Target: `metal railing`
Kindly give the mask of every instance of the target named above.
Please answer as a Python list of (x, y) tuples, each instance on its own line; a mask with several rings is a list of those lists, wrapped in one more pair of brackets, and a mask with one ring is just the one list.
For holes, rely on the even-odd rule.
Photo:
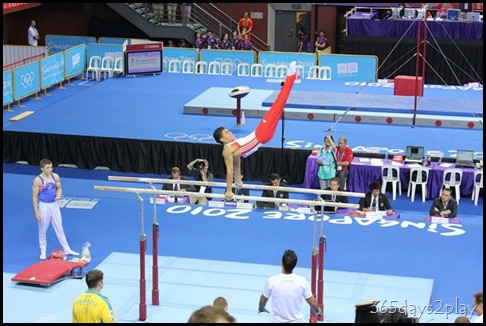
[[(178, 26), (191, 28), (195, 34), (198, 30), (204, 36), (208, 30), (212, 30), (214, 35), (220, 38), (226, 33), (232, 36), (232, 31), (237, 29), (237, 21), (233, 19), (213, 4), (209, 3), (192, 3), (192, 7), (190, 16), (188, 20), (184, 22), (182, 5), (178, 4), (171, 20), (168, 15), (167, 4), (164, 2), (164, 9), (161, 16), (157, 17), (152, 3), (127, 3), (125, 4), (146, 20), (156, 26)], [(269, 45), (253, 33), (251, 39), (253, 50), (257, 51), (268, 51)], [(187, 40), (192, 45), (193, 39)]]

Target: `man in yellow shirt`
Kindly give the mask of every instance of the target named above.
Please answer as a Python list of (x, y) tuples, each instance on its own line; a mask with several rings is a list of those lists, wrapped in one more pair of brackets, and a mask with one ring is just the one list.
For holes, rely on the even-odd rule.
[(115, 321), (114, 312), (109, 298), (103, 296), (100, 292), (103, 287), (103, 272), (99, 270), (95, 269), (88, 272), (85, 277), (88, 288), (88, 290), (76, 298), (73, 304), (72, 317), (72, 323), (114, 323)]

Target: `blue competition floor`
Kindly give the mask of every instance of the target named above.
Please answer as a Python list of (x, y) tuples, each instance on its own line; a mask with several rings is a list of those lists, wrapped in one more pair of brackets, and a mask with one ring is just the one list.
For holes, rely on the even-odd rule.
[[(75, 80), (63, 89), (51, 89), (49, 96), (40, 95), (38, 100), (22, 100), (23, 109), (12, 105), (13, 113), (4, 112), (4, 130), (124, 138), (202, 143), (215, 143), (211, 133), (215, 128), (222, 125), (232, 129), (237, 136), (245, 136), (255, 129), (261, 118), (248, 116), (245, 126), (235, 126), (236, 118), (227, 116), (183, 114), (185, 105), (192, 102), (202, 94), (214, 87), (230, 88), (245, 85), (258, 91), (263, 103), (269, 95), (280, 89), (280, 83), (262, 78), (175, 74), (113, 78), (99, 83)], [(276, 129), (278, 135), (284, 130), (284, 137), (275, 136), (266, 146), (281, 148), (281, 139), (285, 138), (285, 148), (312, 149), (315, 144), (321, 144), (326, 130), (331, 128), (335, 138), (342, 135), (348, 137), (348, 145), (359, 151), (371, 147), (387, 148), (394, 153), (403, 153), (407, 145), (424, 145), (426, 150), (445, 152), (446, 157), (453, 155), (457, 149), (473, 149), (476, 153), (476, 158), (482, 158), (482, 129), (456, 129), (420, 126), (365, 124), (341, 121), (304, 121), (288, 119)], [(455, 120), (472, 118), (477, 126), (478, 107), (474, 103), (482, 102), (483, 94), (482, 89), (451, 87), (436, 88), (432, 85), (425, 89), (423, 101), (429, 101), (428, 98), (444, 101), (448, 99), (454, 104), (449, 106), (442, 102), (443, 111), (462, 112), (470, 117), (451, 116)], [(336, 100), (346, 101), (346, 93), (368, 97), (376, 95), (380, 99), (387, 94), (393, 100), (393, 87), (352, 85), (339, 82), (302, 80), (294, 85), (293, 92), (336, 92)], [(218, 94), (212, 94), (209, 103), (204, 104), (217, 106), (221, 101), (236, 106), (236, 101), (228, 97), (227, 90)], [(36, 113), (15, 123), (10, 123), (9, 118), (30, 109)], [(457, 110), (458, 100), (462, 103)], [(427, 106), (427, 111), (433, 110)]]
[[(148, 185), (108, 181), (108, 175), (141, 176), (128, 173), (74, 169), (59, 166), (54, 169), (63, 178), (63, 224), (70, 245), (78, 252), (86, 241), (90, 241), (93, 259), (87, 269), (101, 267), (106, 273), (105, 294), (112, 298), (119, 323), (137, 321), (139, 267), (137, 258), (142, 233), (147, 235), (147, 279), (151, 278), (152, 229), (155, 218), (161, 227), (159, 239), (161, 306), (150, 306), (150, 284), (147, 291), (148, 322), (185, 322), (193, 310), (211, 302), (218, 294), (229, 298), (230, 312), (242, 322), (268, 322), (268, 316), (258, 315), (256, 309), (265, 278), (276, 273), (284, 249), (293, 249), (299, 254), (298, 273), (309, 278), (312, 253), (319, 232), (311, 215), (279, 211), (223, 209), (181, 204), (149, 205), (150, 196), (143, 195), (143, 204), (131, 193), (119, 193), (93, 190), (95, 185), (144, 187)], [(392, 202), (401, 219), (393, 221), (375, 221), (349, 216), (331, 216), (323, 222), (323, 233), (327, 239), (325, 258), (325, 322), (353, 322), (355, 303), (376, 298), (421, 309), (429, 303), (435, 312), (420, 316), (421, 322), (452, 322), (454, 315), (445, 314), (445, 305), (470, 307), (472, 294), (483, 288), (483, 197), (475, 207), (470, 197), (462, 198), (459, 209), (461, 224), (440, 225), (423, 222), (431, 203), (413, 202), (404, 194)], [(250, 86), (263, 101), (280, 88), (280, 84), (262, 78), (173, 74), (132, 78), (113, 78), (100, 82), (74, 80), (62, 89), (53, 89), (35, 99), (21, 100), (22, 107), (10, 106), (14, 112), (4, 112), (4, 131), (32, 132), (201, 143), (215, 143), (211, 132), (222, 124), (233, 130), (238, 137), (252, 132), (261, 119), (249, 115), (244, 126), (235, 126), (235, 118), (227, 115), (184, 114), (184, 106), (212, 88), (230, 88), (242, 85)], [(32, 180), (40, 172), (38, 167), (4, 163), (3, 184), (3, 317), (4, 322), (69, 322), (72, 299), (85, 289), (84, 280), (65, 280), (47, 288), (20, 285), (10, 281), (12, 276), (38, 261), (37, 225), (31, 207)], [(369, 147), (388, 149), (393, 153), (403, 153), (407, 145), (420, 145), (452, 157), (457, 149), (473, 149), (477, 160), (483, 156), (483, 129), (449, 128), (372, 124), (326, 121), (307, 121), (285, 119), (285, 148), (310, 149), (321, 143), (327, 129), (336, 136), (346, 136), (350, 147), (357, 151), (366, 151)], [(393, 95), (393, 87), (349, 85), (323, 81), (302, 80), (293, 87), (297, 92), (356, 93), (381, 96)], [(482, 90), (436, 87), (426, 87), (425, 98), (445, 98), (456, 101), (482, 101)], [(48, 252), (60, 248), (51, 226), (48, 233)], [(11, 124), (9, 118), (28, 110), (35, 113), (17, 122)], [(214, 95), (214, 104), (228, 100), (227, 91)], [(479, 113), (464, 103), (464, 111), (477, 120)], [(277, 134), (267, 146), (281, 148), (280, 138)], [(252, 191), (251, 195), (258, 196), (260, 192)]]

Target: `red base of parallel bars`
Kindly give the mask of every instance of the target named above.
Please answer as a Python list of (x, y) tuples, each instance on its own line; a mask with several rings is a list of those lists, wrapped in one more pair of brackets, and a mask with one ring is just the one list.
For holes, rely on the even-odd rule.
[(153, 256), (152, 279), (153, 279), (152, 286), (152, 305), (159, 305), (159, 299), (158, 276), (158, 244), (159, 230), (159, 226), (156, 222), (153, 225)]
[(140, 293), (139, 316), (139, 320), (141, 321), (145, 321), (147, 317), (146, 293), (146, 289), (145, 268), (145, 258), (146, 240), (141, 240), (140, 243)]

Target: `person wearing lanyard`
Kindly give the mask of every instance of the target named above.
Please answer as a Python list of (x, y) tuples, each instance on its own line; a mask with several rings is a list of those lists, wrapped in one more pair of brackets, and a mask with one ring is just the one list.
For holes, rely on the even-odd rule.
[(350, 147), (347, 146), (347, 141), (346, 137), (340, 137), (338, 140), (338, 144), (336, 152), (337, 165), (336, 169), (337, 171), (336, 176), (340, 179), (340, 184), (345, 191), (347, 188), (346, 183), (349, 172), (349, 166), (352, 161), (354, 156), (353, 151)]

